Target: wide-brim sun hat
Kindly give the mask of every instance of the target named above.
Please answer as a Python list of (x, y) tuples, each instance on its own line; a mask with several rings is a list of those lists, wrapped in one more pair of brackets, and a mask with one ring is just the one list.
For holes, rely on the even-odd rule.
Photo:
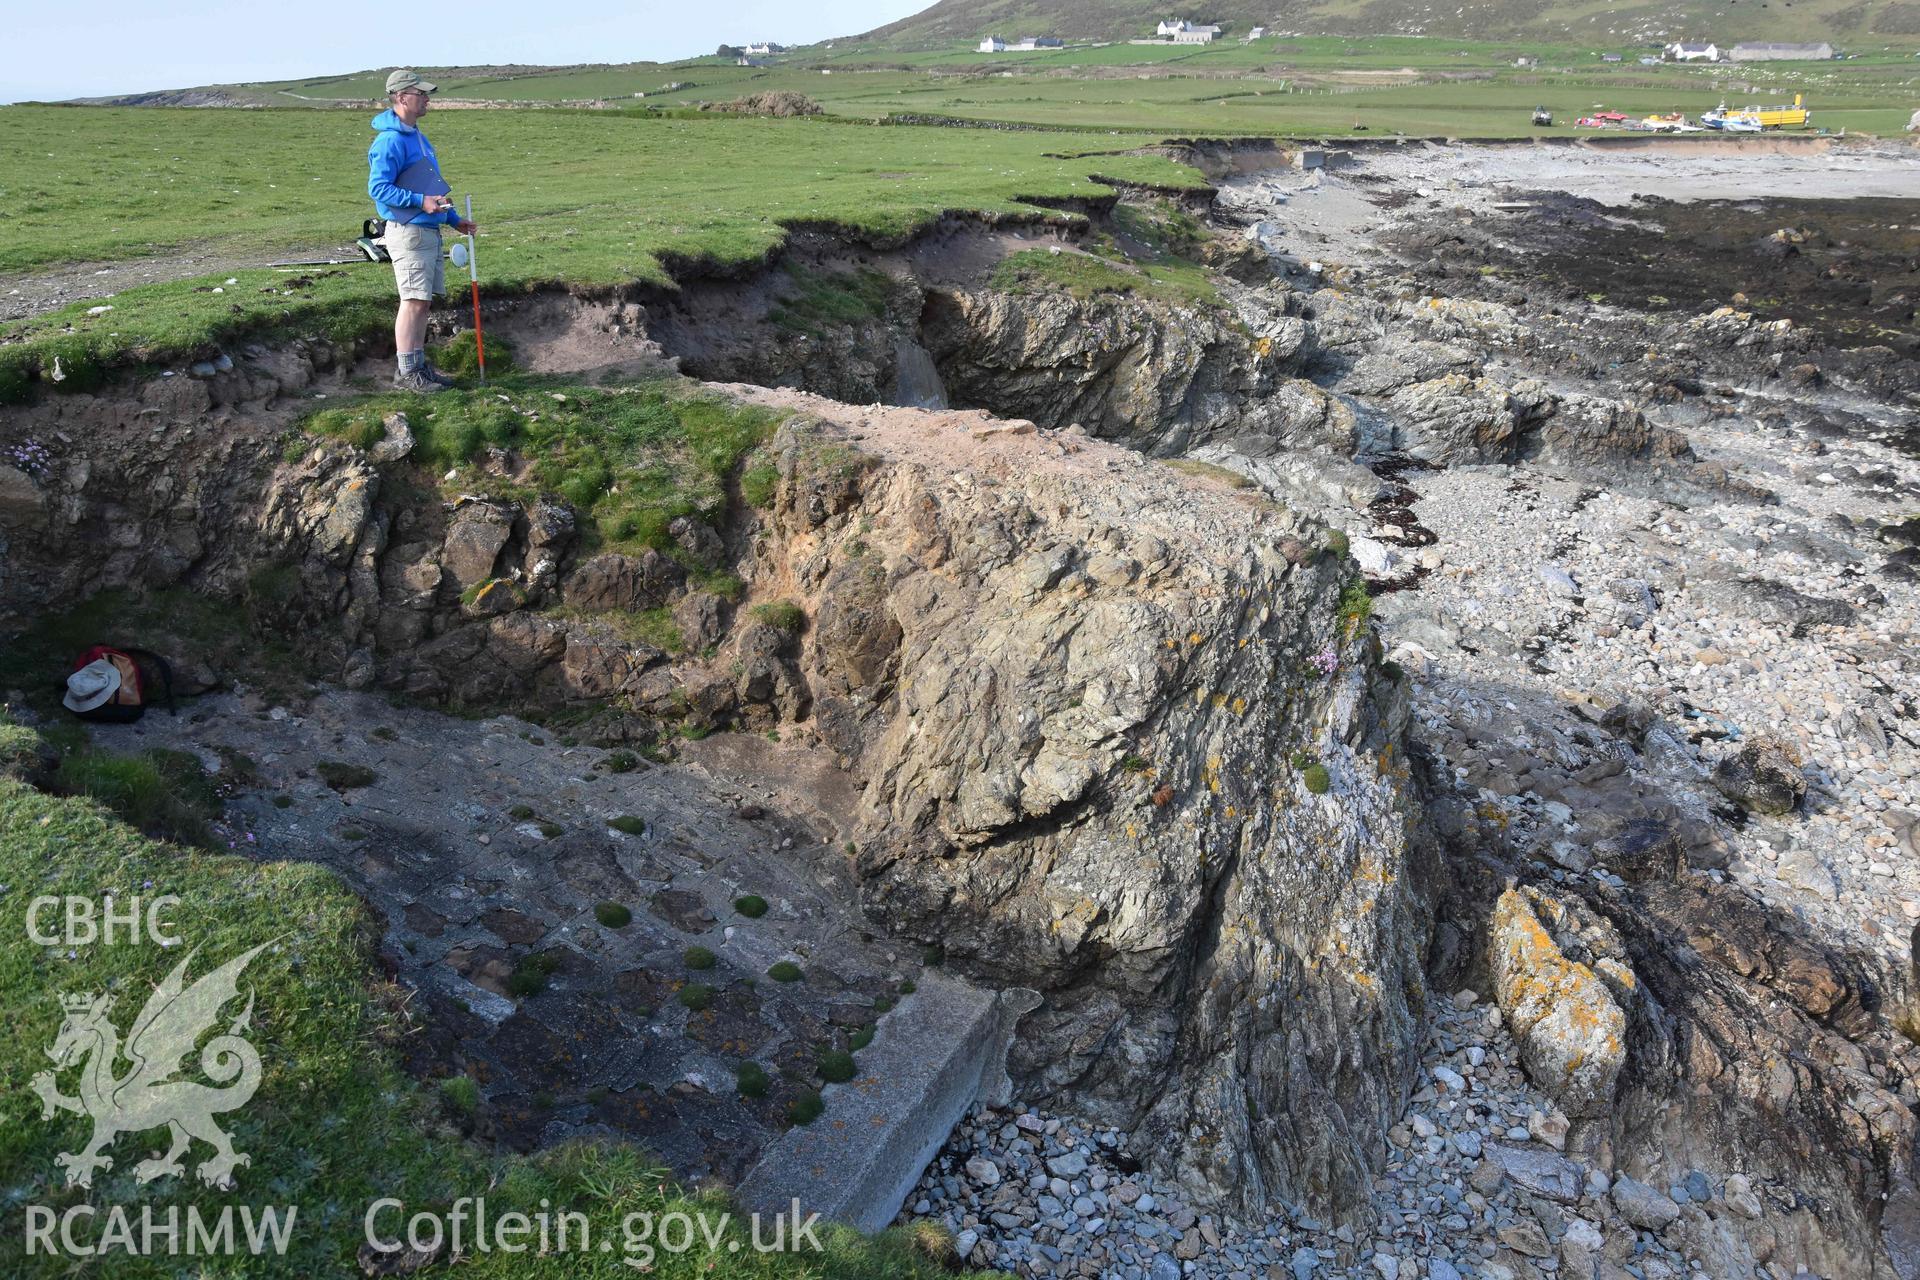
[(76, 713), (83, 713), (98, 708), (117, 695), (122, 683), (120, 672), (110, 660), (98, 659), (76, 670), (67, 679), (67, 691), (62, 700), (64, 707)]

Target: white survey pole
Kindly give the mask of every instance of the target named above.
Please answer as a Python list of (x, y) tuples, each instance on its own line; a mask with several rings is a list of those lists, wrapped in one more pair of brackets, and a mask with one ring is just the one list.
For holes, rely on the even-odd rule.
[[(480, 383), (485, 385), (485, 363), (474, 234), (470, 230), (466, 236), (468, 252), (467, 263), (470, 274), (475, 330), (477, 363)], [(471, 228), (472, 222), (472, 199), (470, 194), (466, 197), (465, 220)]]

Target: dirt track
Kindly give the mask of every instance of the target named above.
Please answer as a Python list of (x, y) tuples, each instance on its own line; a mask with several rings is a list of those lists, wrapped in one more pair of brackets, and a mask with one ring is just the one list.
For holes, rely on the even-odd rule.
[(202, 245), (149, 257), (67, 264), (54, 269), (0, 276), (0, 322), (23, 319), (82, 301), (108, 299), (123, 290), (137, 286), (262, 267), (274, 261), (329, 258), (360, 259), (359, 253), (351, 245), (295, 246), (276, 251), (239, 255)]

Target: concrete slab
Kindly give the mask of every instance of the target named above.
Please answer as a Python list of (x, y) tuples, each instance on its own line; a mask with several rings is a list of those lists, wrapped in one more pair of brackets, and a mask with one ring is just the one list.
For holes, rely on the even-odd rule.
[(856, 1079), (824, 1090), (827, 1112), (811, 1125), (793, 1128), (772, 1144), (738, 1191), (743, 1208), (769, 1215), (797, 1205), (802, 1215), (812, 1212), (874, 1232), (888, 1225), (953, 1127), (976, 1100), (1007, 1101), (1006, 1054), (1018, 1017), (1039, 1004), (1038, 993), (1017, 989), (995, 995), (936, 972), (928, 972), (913, 999), (883, 1017), (874, 1043), (859, 1055)]

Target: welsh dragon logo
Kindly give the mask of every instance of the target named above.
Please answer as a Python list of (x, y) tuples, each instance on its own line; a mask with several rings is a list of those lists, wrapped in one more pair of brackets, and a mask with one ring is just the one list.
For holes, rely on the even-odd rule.
[[(189, 952), (156, 989), (135, 1020), (124, 1047), (109, 1016), (115, 998), (110, 994), (62, 995), (66, 1017), (48, 1055), (57, 1070), (37, 1073), (30, 1084), (43, 1103), (43, 1119), (63, 1110), (92, 1117), (93, 1137), (79, 1153), (61, 1152), (56, 1158), (69, 1186), (91, 1187), (95, 1169), (111, 1169), (114, 1161), (105, 1153), (119, 1135), (167, 1126), (172, 1148), (134, 1167), (139, 1184), (185, 1172), (181, 1159), (196, 1138), (214, 1147), (214, 1154), (195, 1169), (201, 1182), (224, 1189), (233, 1187), (233, 1169), (251, 1163), (214, 1121), (214, 1116), (244, 1106), (262, 1081), (259, 1055), (241, 1034), (249, 1026), (253, 997), (227, 1029), (200, 1048), (200, 1068), (218, 1087), (176, 1078), (201, 1036), (215, 1026), (222, 1008), (237, 997), (239, 974), (270, 942), (248, 951), (186, 986), (183, 978), (196, 952)], [(77, 1098), (60, 1093), (56, 1072), (81, 1065)], [(122, 1074), (117, 1071), (123, 1057), (131, 1066)]]

